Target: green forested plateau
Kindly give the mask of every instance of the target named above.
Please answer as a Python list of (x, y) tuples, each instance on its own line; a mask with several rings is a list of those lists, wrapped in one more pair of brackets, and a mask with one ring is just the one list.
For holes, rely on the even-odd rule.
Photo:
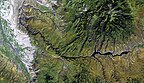
[[(19, 8), (19, 21), (20, 29), (27, 31), (33, 45), (36, 46), (35, 58), (33, 62), (35, 70), (41, 70), (37, 73), (37, 78), (36, 83), (143, 83), (144, 81), (144, 0), (58, 0), (57, 5), (53, 4), (51, 0), (47, 0), (48, 3), (51, 3), (53, 8), (49, 8), (32, 1), (28, 0), (22, 4)], [(4, 57), (8, 54), (3, 54)], [(4, 78), (2, 77), (0, 80)]]

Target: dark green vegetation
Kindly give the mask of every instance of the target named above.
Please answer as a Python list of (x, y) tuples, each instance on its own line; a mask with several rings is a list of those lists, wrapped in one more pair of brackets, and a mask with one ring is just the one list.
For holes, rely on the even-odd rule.
[[(34, 16), (25, 21), (30, 25), (25, 26), (31, 37), (34, 45), (36, 45), (38, 49), (36, 53), (34, 64), (35, 68), (40, 70), (37, 81), (39, 83), (79, 83), (114, 82), (143, 82), (144, 75), (143, 70), (143, 49), (142, 44), (143, 46), (143, 26), (142, 21), (143, 19), (141, 15), (143, 15), (143, 4), (139, 4), (139, 1), (135, 1), (129, 0), (130, 1), (122, 0), (83, 0), (77, 1), (79, 0), (63, 0), (59, 2), (59, 6), (53, 6), (53, 8), (56, 12), (56, 16), (50, 9), (44, 7), (37, 4), (33, 4), (35, 7), (29, 5), (22, 6), (26, 9), (27, 16)], [(139, 48), (139, 51), (135, 50)], [(36, 7), (40, 9), (36, 9)]]
[[(19, 9), (19, 17), (20, 29), (25, 29), (31, 37), (32, 44), (36, 46), (37, 48), (35, 55), (35, 60), (33, 61), (35, 70), (41, 70), (37, 74), (37, 83), (111, 83), (115, 82), (126, 83), (126, 82), (131, 83), (139, 83), (144, 82), (144, 60), (143, 62), (144, 56), (144, 49), (143, 32), (144, 28), (143, 24), (144, 20), (144, 11), (143, 2), (140, 0), (59, 0), (59, 5), (53, 5), (53, 10), (45, 7), (34, 2), (28, 1), (30, 2), (24, 2)], [(56, 13), (55, 15), (54, 10)]]

